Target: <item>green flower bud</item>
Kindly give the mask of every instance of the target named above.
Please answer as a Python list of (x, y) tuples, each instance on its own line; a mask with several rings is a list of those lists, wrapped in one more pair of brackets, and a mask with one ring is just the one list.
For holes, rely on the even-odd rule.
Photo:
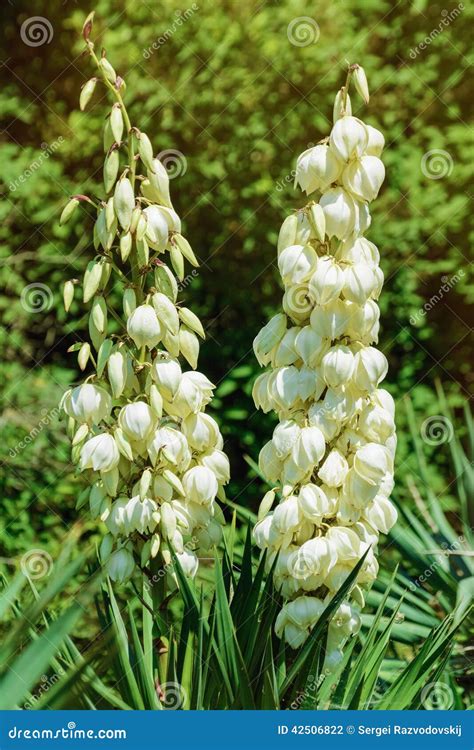
[(106, 156), (103, 171), (104, 186), (107, 193), (110, 192), (116, 181), (118, 173), (120, 160), (118, 149), (114, 149)]
[(366, 104), (370, 103), (369, 102), (369, 95), (368, 84), (365, 72), (363, 68), (359, 65), (354, 68), (352, 75), (356, 89)]
[(176, 234), (173, 238), (183, 256), (195, 267), (199, 267), (199, 262), (196, 257), (188, 241), (180, 234)]
[(193, 369), (196, 369), (199, 355), (199, 341), (196, 335), (189, 329), (183, 326), (180, 328), (179, 337), (180, 351)]
[(102, 343), (99, 350), (97, 358), (97, 366), (96, 370), (99, 378), (101, 377), (107, 363), (109, 357), (113, 348), (113, 343), (112, 339), (105, 339)]
[(132, 236), (130, 232), (127, 232), (121, 236), (119, 244), (120, 244), (120, 253), (122, 261), (126, 262), (130, 254), (132, 247)]
[(102, 264), (98, 261), (94, 260), (89, 262), (84, 275), (83, 290), (83, 302), (86, 303), (93, 297), (99, 288), (102, 276)]
[(142, 239), (136, 241), (137, 257), (138, 262), (140, 266), (144, 266), (148, 265), (149, 259), (149, 248), (148, 243), (145, 237), (142, 237)]
[(119, 104), (115, 104), (112, 109), (110, 116), (110, 125), (112, 133), (116, 142), (121, 143), (123, 133), (124, 125), (122, 113), (121, 108)]
[(179, 249), (176, 245), (172, 245), (170, 251), (170, 257), (173, 268), (175, 270), (176, 274), (181, 281), (184, 279), (184, 263), (183, 256)]
[(200, 336), (203, 339), (205, 339), (205, 333), (201, 322), (197, 316), (190, 309), (182, 306), (179, 310), (179, 316), (185, 325)]
[(150, 140), (146, 134), (142, 132), (140, 132), (138, 143), (139, 154), (142, 161), (148, 170), (153, 171), (153, 150), (152, 145)]
[(104, 57), (102, 57), (99, 62), (99, 65), (105, 76), (110, 83), (115, 84), (117, 77), (116, 73), (114, 69), (108, 60)]
[(74, 286), (73, 281), (69, 280), (65, 282), (63, 290), (63, 298), (65, 311), (68, 312), (72, 303), (74, 296)]
[(137, 303), (135, 291), (131, 288), (127, 288), (124, 292), (123, 299), (123, 308), (126, 318), (130, 317), (130, 316), (137, 307)]
[(95, 326), (100, 333), (104, 333), (106, 329), (107, 325), (107, 307), (105, 301), (103, 297), (95, 297), (92, 304), (91, 315), (93, 319)]
[(97, 78), (93, 77), (85, 83), (81, 90), (79, 104), (80, 102), (80, 110), (84, 111), (92, 96), (94, 92), (97, 82)]
[(174, 302), (176, 301), (178, 294), (178, 286), (175, 278), (171, 271), (164, 263), (156, 267), (154, 276), (157, 289), (168, 297)]
[(66, 205), (63, 210), (60, 217), (59, 223), (62, 225), (66, 223), (72, 215), (79, 204), (79, 200), (72, 198)]
[(154, 308), (161, 323), (173, 334), (178, 334), (179, 330), (179, 319), (178, 312), (173, 302), (165, 294), (158, 292), (152, 296), (152, 303)]
[(90, 356), (91, 350), (89, 342), (84, 342), (81, 347), (78, 354), (78, 364), (81, 370), (84, 371), (87, 365)]
[(132, 185), (129, 179), (125, 177), (122, 177), (117, 184), (115, 189), (113, 202), (116, 215), (120, 224), (126, 231), (129, 229), (132, 217), (132, 213), (135, 206), (135, 197)]

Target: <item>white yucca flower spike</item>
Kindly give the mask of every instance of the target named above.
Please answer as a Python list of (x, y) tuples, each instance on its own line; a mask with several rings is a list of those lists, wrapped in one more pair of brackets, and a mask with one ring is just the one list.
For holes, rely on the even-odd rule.
[[(223, 517), (215, 498), (229, 480), (229, 464), (218, 425), (205, 411), (215, 387), (203, 374), (195, 371), (199, 349), (198, 337), (205, 338), (202, 324), (192, 311), (178, 303), (179, 279), (183, 279), (184, 259), (198, 265), (190, 245), (181, 234), (181, 221), (171, 205), (168, 172), (155, 156), (150, 138), (131, 124), (122, 96), (124, 84), (104, 55), (99, 61), (91, 41), (92, 14), (83, 29), (87, 48), (98, 69), (98, 75), (84, 86), (79, 106), (85, 110), (97, 84), (102, 83), (115, 100), (104, 130), (104, 199), (97, 203), (85, 195), (74, 196), (62, 212), (61, 223), (68, 221), (82, 200), (95, 207), (94, 245), (99, 254), (87, 265), (83, 286), (83, 302), (90, 305), (89, 327), (91, 342), (74, 346), (82, 370), (90, 368), (86, 381), (64, 394), (62, 406), (68, 417), (74, 460), (86, 475), (90, 485), (89, 500), (92, 517), (102, 520), (108, 531), (100, 547), (100, 555), (113, 581), (127, 580), (139, 566), (149, 575), (158, 572), (158, 581), (167, 570), (168, 585), (174, 585), (171, 546), (188, 575), (196, 575), (199, 552), (204, 552), (220, 542)], [(110, 290), (122, 284), (123, 310), (112, 310), (108, 297)], [(64, 294), (65, 309), (72, 307), (76, 280), (66, 282)]]
[(378, 350), (379, 310), (377, 303), (383, 281), (378, 248), (362, 236), (370, 224), (369, 202), (376, 198), (386, 173), (380, 157), (385, 142), (382, 133), (352, 115), (348, 91), (350, 79), (366, 103), (369, 97), (366, 75), (360, 66), (350, 66), (346, 85), (338, 92), (334, 109), (334, 124), (329, 137), (297, 158), (296, 183), (311, 199), (307, 205), (284, 220), (278, 240), (278, 265), (285, 290), (282, 310), (258, 334), (253, 345), (259, 363), (271, 368), (257, 378), (253, 396), (258, 409), (275, 411), (280, 421), (259, 456), (260, 469), (273, 488), (262, 500), (254, 535), (257, 545), (268, 550), (269, 567), (278, 553), (274, 580), (286, 601), (276, 621), (276, 632), (295, 649), (305, 641), (324, 609), (365, 552), (369, 550), (353, 588), (330, 622), (326, 667), (333, 670), (341, 660), (343, 643), (360, 628), (360, 608), (364, 602), (362, 590), (373, 582), (378, 568), (374, 552), (379, 533), (387, 533), (396, 521), (396, 511), (389, 498), (393, 485), (393, 465), (396, 442), (393, 398), (379, 386), (387, 371), (386, 357)]

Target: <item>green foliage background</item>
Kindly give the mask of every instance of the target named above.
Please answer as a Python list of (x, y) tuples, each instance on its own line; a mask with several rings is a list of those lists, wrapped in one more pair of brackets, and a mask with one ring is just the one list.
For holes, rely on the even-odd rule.
[[(347, 60), (365, 66), (372, 93), (369, 109), (356, 102), (356, 112), (385, 132), (387, 180), (374, 207), (370, 238), (380, 247), (386, 282), (381, 301), (383, 325), (380, 344), (390, 360), (388, 386), (398, 401), (399, 439), (397, 501), (411, 504), (406, 482), (416, 471), (401, 396), (412, 395), (417, 429), (440, 408), (434, 398), (434, 377), (442, 377), (450, 404), (456, 408), (468, 399), (473, 384), (470, 304), (473, 297), (469, 252), (469, 182), (472, 144), (467, 126), (471, 98), (467, 76), (472, 9), (467, 6), (445, 27), (447, 5), (425, 0), (337, 0), (326, 2), (224, 0), (196, 3), (186, 22), (177, 21), (187, 8), (175, 1), (97, 0), (95, 28), (112, 62), (127, 83), (126, 101), (136, 123), (151, 135), (155, 150), (178, 149), (187, 159), (187, 171), (172, 182), (173, 201), (203, 267), (183, 291), (188, 304), (202, 317), (209, 337), (201, 352), (200, 367), (218, 386), (215, 405), (234, 472), (228, 497), (255, 511), (263, 486), (242, 457), (245, 452), (255, 459), (271, 431), (272, 419), (255, 412), (249, 392), (258, 368), (251, 350), (253, 336), (281, 303), (274, 244), (281, 221), (302, 200), (293, 191), (291, 174), (297, 154), (329, 132), (334, 94), (342, 84)], [(46, 546), (53, 556), (57, 541), (76, 518), (74, 507), (79, 485), (69, 464), (69, 447), (55, 408), (65, 386), (79, 377), (74, 358), (66, 349), (78, 339), (87, 338), (84, 310), (75, 302), (68, 317), (62, 309), (62, 282), (80, 276), (91, 255), (92, 220), (80, 211), (66, 228), (57, 226), (60, 210), (72, 192), (100, 193), (102, 155), (100, 131), (107, 108), (97, 92), (86, 114), (78, 111), (79, 88), (92, 73), (79, 32), (91, 2), (51, 0), (12, 1), (3, 5), (4, 63), (0, 72), (1, 158), (0, 257), (0, 384), (2, 404), (0, 556), (11, 557), (32, 546)], [(456, 512), (453, 482), (441, 450), (425, 444), (431, 487), (445, 508)], [(49, 19), (54, 33), (49, 43), (35, 48), (23, 43), (19, 32), (24, 19), (36, 15)], [(48, 311), (28, 314), (20, 301), (25, 285), (41, 282), (51, 289), (53, 299)], [(315, 19), (319, 28), (318, 42), (302, 47), (289, 43), (287, 25), (301, 15)], [(430, 180), (421, 169), (423, 156), (434, 148), (448, 153), (449, 174)], [(423, 316), (419, 311), (455, 273), (461, 279)], [(416, 53), (417, 44), (438, 28), (430, 43)]]

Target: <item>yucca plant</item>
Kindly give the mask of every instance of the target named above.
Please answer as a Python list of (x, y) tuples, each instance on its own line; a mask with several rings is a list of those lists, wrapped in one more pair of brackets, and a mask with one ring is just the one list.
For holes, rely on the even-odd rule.
[[(213, 561), (202, 562), (200, 578), (191, 582), (173, 554), (173, 571), (179, 582), (180, 597), (176, 597), (167, 631), (163, 636), (163, 611), (155, 610), (150, 592), (114, 592), (111, 581), (103, 579), (99, 569), (93, 572), (60, 615), (50, 610), (68, 583), (85, 565), (84, 555), (68, 562), (72, 545), (67, 545), (52, 577), (39, 593), (21, 572), (0, 595), (0, 622), (8, 617), (9, 633), (0, 650), (0, 691), (2, 708), (177, 709), (301, 709), (351, 708), (396, 709), (434, 707), (431, 702), (441, 696), (447, 709), (464, 705), (449, 667), (458, 634), (465, 626), (467, 613), (464, 605), (423, 632), (423, 638), (402, 654), (395, 628), (403, 628), (399, 616), (404, 603), (396, 570), (383, 590), (375, 614), (363, 618), (361, 631), (348, 642), (342, 661), (335, 671), (324, 667), (329, 624), (364, 563), (362, 559), (328, 605), (303, 646), (293, 651), (275, 634), (274, 627), (283, 600), (265, 571), (266, 554), (254, 559), (249, 525), (241, 555), (233, 559), (233, 527), (225, 544)], [(91, 602), (95, 599), (98, 620), (86, 642), (78, 638), (85, 615), (90, 623)], [(161, 604), (169, 612), (170, 602)]]
[[(102, 520), (107, 530), (100, 545), (100, 557), (112, 580), (123, 583), (138, 569), (145, 571), (155, 602), (163, 602), (175, 584), (167, 573), (172, 548), (190, 577), (196, 575), (200, 553), (220, 542), (224, 518), (216, 499), (229, 479), (229, 466), (218, 424), (204, 409), (211, 400), (214, 385), (198, 370), (199, 338), (206, 337), (199, 318), (179, 300), (185, 259), (195, 266), (199, 264), (189, 243), (181, 233), (181, 220), (171, 205), (169, 176), (145, 132), (132, 125), (124, 100), (125, 80), (116, 73), (104, 50), (98, 55), (91, 37), (94, 13), (85, 20), (83, 33), (86, 49), (98, 73), (83, 85), (79, 108), (86, 110), (97, 86), (114, 100), (104, 124), (104, 161), (102, 198), (74, 195), (64, 208), (59, 222), (66, 223), (81, 204), (94, 207), (93, 254), (82, 280), (82, 304), (90, 306), (88, 318), (90, 340), (73, 345), (80, 369), (86, 371), (85, 381), (66, 392), (62, 401), (72, 442), (72, 458), (87, 478), (88, 486), (78, 499), (77, 508), (88, 507), (93, 518)], [(66, 312), (72, 304), (77, 280), (68, 280), (63, 290)], [(116, 292), (123, 303), (117, 310)]]

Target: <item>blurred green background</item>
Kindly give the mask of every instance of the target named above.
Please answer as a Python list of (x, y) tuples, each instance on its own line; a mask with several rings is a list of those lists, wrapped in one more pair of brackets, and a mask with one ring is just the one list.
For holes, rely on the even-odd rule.
[[(344, 80), (346, 61), (365, 66), (372, 94), (368, 109), (355, 100), (355, 113), (385, 132), (387, 180), (373, 208), (369, 236), (380, 248), (386, 283), (381, 299), (382, 317), (381, 347), (389, 358), (388, 386), (398, 402), (399, 441), (397, 503), (413, 506), (413, 476), (422, 490), (427, 478), (419, 474), (401, 397), (409, 395), (414, 408), (413, 431), (420, 434), (427, 419), (440, 413), (434, 383), (440, 377), (454, 414), (468, 401), (474, 381), (471, 306), (473, 295), (469, 250), (469, 181), (473, 153), (468, 122), (472, 97), (467, 73), (473, 8), (427, 1), (339, 0), (324, 2), (224, 0), (190, 4), (133, 0), (64, 1), (56, 0), (11, 1), (2, 5), (3, 60), (0, 93), (1, 139), (0, 295), (1, 481), (0, 557), (10, 558), (33, 546), (46, 547), (53, 557), (64, 533), (77, 516), (74, 506), (80, 485), (72, 472), (67, 438), (55, 407), (65, 386), (79, 377), (74, 356), (66, 351), (77, 339), (87, 339), (84, 310), (76, 301), (67, 317), (62, 308), (62, 282), (81, 275), (91, 253), (92, 221), (81, 211), (66, 228), (57, 226), (60, 210), (72, 192), (101, 194), (101, 128), (108, 107), (97, 92), (86, 114), (78, 109), (79, 88), (93, 72), (79, 33), (86, 13), (95, 8), (94, 40), (106, 47), (109, 58), (127, 83), (126, 101), (134, 123), (150, 135), (156, 152), (171, 149), (181, 151), (181, 174), (171, 182), (173, 204), (184, 220), (185, 233), (202, 263), (199, 273), (190, 277), (182, 296), (203, 320), (209, 338), (201, 350), (200, 367), (218, 386), (213, 410), (220, 420), (233, 472), (229, 498), (255, 511), (264, 488), (243, 457), (256, 459), (273, 426), (272, 418), (256, 412), (249, 392), (258, 367), (251, 351), (253, 337), (282, 301), (275, 259), (278, 228), (288, 212), (304, 202), (291, 185), (296, 155), (329, 133), (334, 95)], [(455, 523), (459, 512), (455, 477), (441, 439), (422, 443), (431, 489)], [(25, 43), (25, 23), (35, 15), (47, 20), (45, 42)], [(295, 18), (308, 26), (310, 37), (291, 36)]]

